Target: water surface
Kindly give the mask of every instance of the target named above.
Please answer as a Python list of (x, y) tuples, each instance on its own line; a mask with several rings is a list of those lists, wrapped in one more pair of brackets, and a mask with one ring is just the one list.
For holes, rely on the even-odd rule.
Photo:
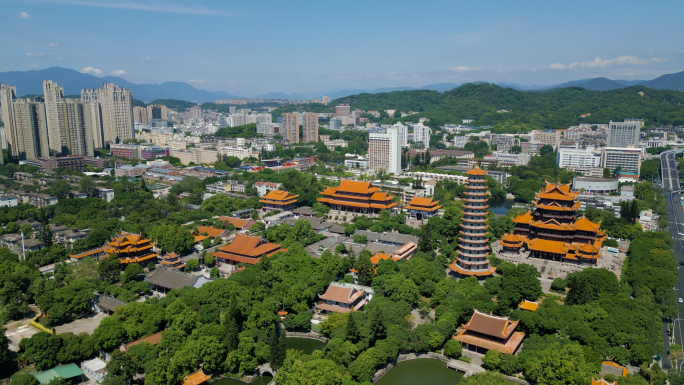
[(377, 381), (374, 385), (414, 385), (418, 384), (433, 385), (453, 385), (458, 384), (463, 377), (463, 373), (447, 367), (446, 363), (435, 359), (417, 359), (415, 360), (404, 361), (399, 363)]

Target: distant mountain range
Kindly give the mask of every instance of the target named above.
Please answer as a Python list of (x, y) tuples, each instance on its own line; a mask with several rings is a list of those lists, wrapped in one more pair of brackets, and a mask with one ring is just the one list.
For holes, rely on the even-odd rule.
[(133, 97), (144, 102), (149, 102), (158, 99), (176, 99), (197, 102), (212, 102), (218, 99), (239, 98), (224, 91), (210, 91), (200, 90), (186, 83), (180, 82), (167, 82), (160, 84), (134, 84), (122, 78), (113, 76), (99, 77), (73, 70), (59, 67), (51, 67), (43, 70), (15, 71), (0, 73), (0, 83), (17, 87), (17, 95), (29, 95), (42, 94), (42, 79), (56, 81), (59, 86), (64, 88), (65, 95), (71, 95), (80, 94), (81, 89), (100, 87), (106, 82), (116, 84), (132, 90)]
[[(160, 84), (136, 84), (119, 77), (110, 76), (98, 77), (71, 69), (56, 67), (41, 70), (15, 71), (0, 73), (0, 83), (16, 86), (18, 95), (29, 95), (42, 94), (42, 79), (55, 81), (64, 89), (65, 95), (80, 94), (81, 89), (99, 87), (105, 82), (110, 82), (132, 90), (134, 98), (146, 102), (158, 99), (177, 99), (201, 103), (224, 99), (241, 98), (226, 92), (201, 90), (183, 82), (167, 82)], [(589, 90), (604, 91), (636, 85), (642, 85), (655, 89), (684, 91), (684, 72), (664, 75), (651, 80), (613, 80), (602, 77), (578, 80), (550, 86), (531, 85), (527, 86), (511, 83), (493, 83), (500, 86), (526, 91), (538, 91), (569, 87), (581, 87)], [(349, 89), (294, 93), (272, 92), (255, 96), (256, 98), (271, 99), (316, 99), (326, 95), (333, 99), (364, 93), (372, 94), (396, 91), (415, 90), (432, 90), (443, 92), (459, 87), (464, 84), (448, 83), (429, 84), (421, 87), (391, 87), (372, 89)], [(481, 81), (469, 83), (487, 83)]]

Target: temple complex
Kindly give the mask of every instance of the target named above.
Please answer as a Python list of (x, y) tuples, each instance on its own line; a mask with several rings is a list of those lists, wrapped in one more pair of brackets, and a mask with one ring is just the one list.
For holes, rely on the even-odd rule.
[(265, 195), (260, 199), (262, 206), (262, 211), (272, 211), (276, 210), (285, 211), (289, 211), (293, 210), (297, 208), (297, 200), (300, 195), (295, 195), (283, 190), (271, 190)]
[(219, 247), (217, 251), (213, 253), (214, 257), (219, 259), (222, 262), (234, 265), (243, 262), (252, 265), (258, 263), (263, 256), (269, 257), (274, 254), (281, 251), (286, 251), (286, 249), (281, 249), (281, 244), (271, 243), (258, 236), (249, 236), (238, 233), (231, 243), (227, 245)]
[(491, 266), (488, 258), (490, 251), (487, 228), (487, 203), (489, 193), (485, 178), (486, 172), (477, 166), (467, 172), (468, 176), (463, 209), (462, 224), (460, 233), (458, 254), (456, 260), (449, 267), (452, 271), (460, 276), (469, 276), (486, 277), (492, 275), (497, 268)]
[(442, 207), (439, 202), (428, 197), (413, 197), (409, 204), (404, 208), (407, 212), (409, 217), (419, 221), (427, 220), (432, 217), (438, 214), (439, 209)]
[(483, 354), (490, 350), (495, 350), (505, 354), (516, 354), (526, 333), (514, 331), (519, 321), (510, 322), (508, 317), (498, 317), (475, 310), (473, 315), (469, 321), (463, 325), (463, 330), (454, 338), (462, 344), (463, 348)]
[(343, 313), (347, 313), (360, 310), (366, 303), (365, 292), (356, 288), (357, 287), (341, 284), (331, 283), (325, 293), (318, 296), (324, 302), (316, 304), (316, 308), (326, 314), (332, 312)]
[(320, 204), (328, 206), (333, 210), (339, 211), (342, 215), (346, 214), (371, 216), (376, 215), (382, 210), (392, 210), (398, 203), (392, 201), (395, 196), (389, 195), (385, 192), (380, 192), (380, 188), (373, 186), (371, 182), (359, 181), (342, 180), (339, 187), (329, 187), (321, 193), (324, 197), (316, 199)]
[(135, 234), (127, 233), (122, 231), (120, 235), (116, 237), (112, 237), (110, 242), (107, 242), (104, 247), (104, 252), (109, 255), (118, 257), (121, 264), (140, 263), (147, 261), (155, 261), (158, 255), (154, 250), (154, 245), (150, 239), (145, 238), (140, 234)]
[(577, 217), (580, 206), (578, 194), (570, 191), (570, 184), (547, 183), (545, 188), (537, 194), (534, 203), (534, 212), (529, 211), (514, 218), (515, 227), (513, 233), (505, 235), (501, 241), (504, 252), (517, 253), (524, 249), (529, 250), (531, 257), (576, 264), (586, 266), (596, 266), (599, 257), (602, 244), (606, 237), (605, 232), (600, 229), (600, 223), (593, 223), (585, 217)]

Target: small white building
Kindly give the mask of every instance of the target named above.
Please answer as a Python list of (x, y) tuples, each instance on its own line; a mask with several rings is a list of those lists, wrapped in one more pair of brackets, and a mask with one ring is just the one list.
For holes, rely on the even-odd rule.
[(84, 373), (89, 377), (93, 379), (98, 383), (102, 383), (107, 373), (106, 366), (105, 362), (99, 358), (95, 358), (88, 361), (81, 362), (81, 368)]

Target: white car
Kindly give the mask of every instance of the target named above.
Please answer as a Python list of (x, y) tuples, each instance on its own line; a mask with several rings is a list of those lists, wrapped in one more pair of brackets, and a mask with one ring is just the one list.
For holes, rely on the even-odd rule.
[(678, 302), (680, 303), (684, 303), (684, 299), (680, 298), (678, 298)]

